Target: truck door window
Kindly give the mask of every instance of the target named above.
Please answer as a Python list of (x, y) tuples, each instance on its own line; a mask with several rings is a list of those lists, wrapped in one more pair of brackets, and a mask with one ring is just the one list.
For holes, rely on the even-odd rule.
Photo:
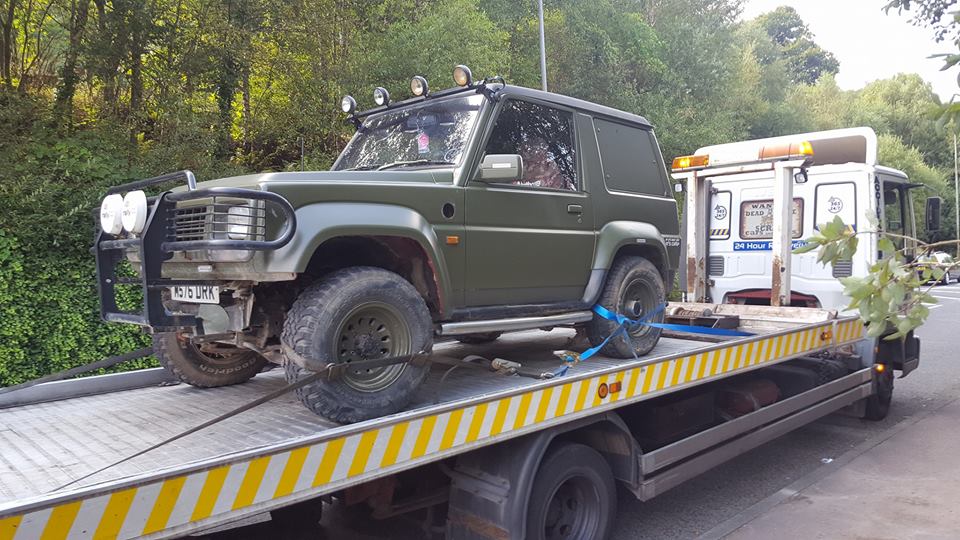
[[(884, 230), (897, 235), (905, 235), (905, 215), (903, 205), (903, 195), (900, 189), (895, 186), (888, 186), (884, 188), (883, 198), (884, 202)], [(904, 239), (897, 237), (889, 237), (898, 250), (904, 248)]]
[(523, 178), (513, 183), (520, 186), (573, 191), (578, 189), (577, 167), (573, 137), (573, 117), (571, 113), (531, 102), (509, 100), (503, 105), (485, 149), (486, 154), (519, 154), (523, 161)]

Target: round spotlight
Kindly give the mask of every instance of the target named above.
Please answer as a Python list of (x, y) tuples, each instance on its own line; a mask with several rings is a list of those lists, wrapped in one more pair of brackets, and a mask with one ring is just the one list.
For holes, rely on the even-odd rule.
[(124, 196), (122, 204), (121, 220), (123, 228), (128, 232), (134, 234), (138, 234), (143, 231), (148, 213), (146, 193), (138, 190), (129, 192)]
[(390, 97), (389, 93), (385, 88), (381, 87), (376, 87), (373, 94), (375, 102), (377, 106), (387, 106), (390, 102)]
[(471, 70), (465, 65), (458, 65), (454, 68), (453, 75), (455, 83), (459, 86), (463, 87), (472, 85), (473, 82)]
[(100, 210), (100, 222), (102, 231), (111, 235), (117, 235), (123, 230), (121, 218), (121, 214), (123, 209), (123, 197), (119, 194), (110, 194), (102, 202)]
[(356, 108), (356, 101), (351, 95), (347, 95), (342, 98), (341, 103), (341, 108), (345, 114), (349, 114), (353, 113)]
[(425, 78), (421, 76), (414, 76), (411, 81), (410, 87), (412, 92), (415, 96), (424, 96), (428, 95), (429, 91), (428, 84)]

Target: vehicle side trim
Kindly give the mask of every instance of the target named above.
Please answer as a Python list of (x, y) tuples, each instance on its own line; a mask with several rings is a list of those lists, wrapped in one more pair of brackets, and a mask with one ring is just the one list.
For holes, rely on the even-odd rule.
[(445, 323), (440, 326), (440, 335), (459, 335), (500, 331), (508, 331), (530, 329), (572, 324), (590, 321), (594, 314), (590, 311), (578, 311), (572, 313), (539, 317), (527, 317), (481, 321), (473, 321), (454, 323)]

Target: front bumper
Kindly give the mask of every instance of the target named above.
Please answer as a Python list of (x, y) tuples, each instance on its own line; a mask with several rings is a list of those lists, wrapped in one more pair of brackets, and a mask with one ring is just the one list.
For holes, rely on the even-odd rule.
[[(98, 228), (94, 245), (101, 316), (104, 321), (129, 323), (150, 327), (155, 331), (168, 331), (197, 326), (197, 318), (191, 315), (170, 313), (163, 305), (164, 294), (169, 286), (189, 284), (196, 285), (204, 282), (164, 279), (161, 273), (162, 264), (179, 252), (216, 251), (265, 251), (278, 249), (290, 242), (296, 229), (296, 217), (292, 205), (279, 194), (253, 189), (228, 187), (197, 188), (188, 170), (110, 188), (107, 194), (127, 192), (177, 181), (186, 181), (189, 190), (176, 192), (166, 191), (148, 199), (149, 211), (144, 231), (137, 237), (112, 236)], [(248, 229), (256, 230), (242, 239), (228, 238), (228, 216), (217, 199), (245, 200), (259, 213), (252, 217)], [(117, 284), (140, 284), (144, 303), (141, 312), (129, 312), (118, 309), (116, 288)], [(210, 198), (209, 210), (204, 215), (203, 226), (191, 229), (184, 225), (183, 213), (178, 214), (178, 203), (185, 203)], [(118, 277), (116, 268), (130, 250), (136, 252), (140, 270), (137, 278)], [(276, 231), (269, 231), (265, 221), (268, 213), (280, 223)]]

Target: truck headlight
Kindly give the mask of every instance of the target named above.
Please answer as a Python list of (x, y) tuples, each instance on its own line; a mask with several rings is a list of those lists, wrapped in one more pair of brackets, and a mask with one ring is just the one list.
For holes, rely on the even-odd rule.
[(123, 209), (123, 197), (119, 194), (110, 194), (102, 201), (100, 209), (100, 221), (101, 229), (106, 233), (112, 235), (118, 235), (123, 229), (121, 218), (121, 213)]
[(251, 235), (253, 223), (252, 222), (252, 208), (248, 206), (233, 206), (228, 209), (227, 222), (227, 235), (230, 239), (237, 240), (249, 238)]
[(138, 190), (127, 193), (124, 197), (122, 203), (121, 221), (123, 228), (128, 232), (134, 234), (138, 234), (142, 232), (145, 226), (148, 211), (146, 194), (142, 191)]

